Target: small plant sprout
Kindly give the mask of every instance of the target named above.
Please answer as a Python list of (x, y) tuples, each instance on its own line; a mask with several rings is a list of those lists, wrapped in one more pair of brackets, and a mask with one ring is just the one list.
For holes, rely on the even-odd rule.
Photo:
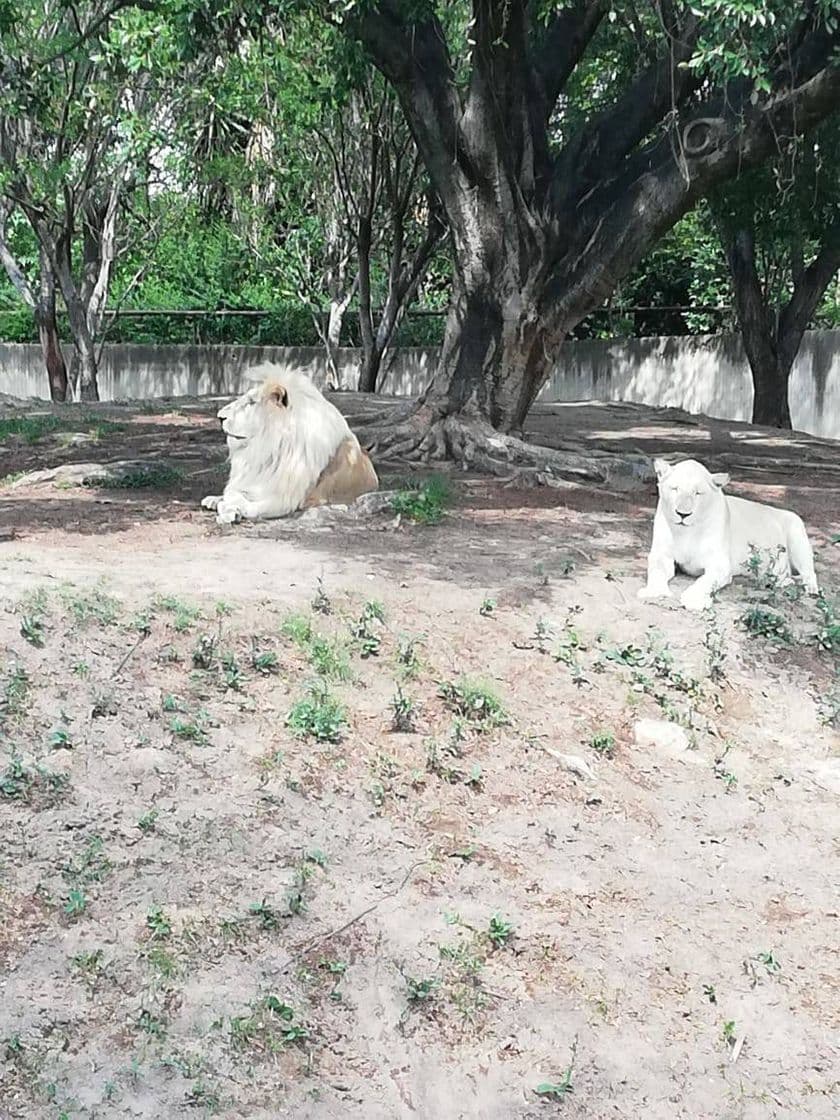
[(702, 989), (703, 993), (711, 1004), (717, 1004), (717, 998), (715, 986), (710, 984), (705, 984)]
[(263, 675), (269, 675), (276, 674), (279, 670), (279, 660), (277, 654), (272, 651), (266, 651), (260, 652), (257, 647), (255, 640), (252, 649), (251, 663), (254, 670)]
[(418, 649), (421, 639), (416, 637), (404, 637), (399, 640), (397, 650), (397, 666), (401, 675), (407, 679), (415, 678), (422, 667)]
[(542, 654), (547, 654), (549, 651), (549, 645), (552, 635), (552, 629), (550, 623), (543, 619), (539, 619), (536, 623), (533, 639), (537, 649)]
[(474, 763), (469, 773), (464, 782), (475, 791), (481, 790), (483, 785), (483, 772), (481, 767), (478, 763)]
[(323, 615), (330, 615), (332, 612), (332, 604), (324, 588), (322, 580), (319, 576), (317, 583), (317, 589), (311, 605), (312, 610)]
[(590, 743), (591, 748), (604, 757), (611, 758), (615, 755), (616, 740), (614, 734), (608, 731), (598, 731), (591, 736)]
[(391, 730), (397, 733), (413, 733), (416, 729), (416, 705), (413, 699), (405, 694), (398, 684), (391, 702), (392, 715)]
[(153, 808), (142, 815), (137, 822), (137, 827), (145, 834), (152, 833), (155, 829), (157, 820), (160, 814), (158, 810)]
[(722, 1037), (725, 1044), (730, 1047), (734, 1046), (736, 1041), (736, 1024), (734, 1020), (724, 1022), (722, 1030)]
[(64, 905), (64, 912), (70, 920), (74, 920), (84, 914), (87, 908), (87, 900), (83, 890), (79, 887), (75, 887), (70, 889)]
[(509, 718), (500, 700), (491, 689), (484, 685), (464, 679), (456, 682), (445, 682), (439, 686), (438, 694), (452, 711), (472, 724), (483, 729), (509, 724)]
[(32, 645), (37, 648), (43, 648), (45, 641), (45, 630), (43, 620), (38, 616), (34, 614), (23, 614), (21, 618), (20, 628), (20, 632), (23, 638)]
[(351, 633), (360, 654), (363, 659), (378, 655), (382, 640), (380, 630), (385, 618), (384, 609), (381, 604), (376, 601), (371, 601), (366, 604), (360, 617), (356, 623), (351, 626)]
[(249, 906), (249, 914), (258, 919), (263, 929), (275, 931), (280, 925), (280, 915), (278, 911), (267, 903), (264, 898), (262, 901), (253, 903)]
[(493, 616), (497, 604), (495, 599), (491, 598), (485, 598), (482, 602), (479, 608), (479, 614), (483, 617), (489, 617)]
[(781, 971), (781, 965), (778, 960), (774, 955), (772, 951), (758, 953), (755, 959), (764, 966), (768, 973), (775, 974)]
[(487, 933), (488, 938), (495, 949), (502, 949), (508, 944), (514, 933), (514, 925), (497, 914), (491, 917), (488, 928)]
[(417, 1004), (428, 1002), (435, 992), (439, 985), (439, 982), (433, 978), (414, 979), (416, 978), (406, 977), (407, 997), (409, 1004)]
[(168, 938), (172, 932), (172, 925), (171, 920), (160, 907), (153, 907), (146, 916), (146, 925), (152, 939), (159, 940)]
[(206, 713), (200, 711), (192, 718), (183, 718), (177, 715), (170, 721), (170, 729), (176, 738), (199, 744), (204, 744), (208, 737), (206, 727)]
[(559, 1102), (574, 1091), (572, 1082), (577, 1046), (577, 1037), (572, 1043), (570, 1062), (557, 1081), (547, 1081), (537, 1085), (534, 1090), (535, 1094), (545, 1100)]
[(293, 614), (286, 617), (281, 625), (281, 633), (295, 644), (303, 648), (307, 648), (312, 636), (312, 623), (308, 617), (298, 614)]

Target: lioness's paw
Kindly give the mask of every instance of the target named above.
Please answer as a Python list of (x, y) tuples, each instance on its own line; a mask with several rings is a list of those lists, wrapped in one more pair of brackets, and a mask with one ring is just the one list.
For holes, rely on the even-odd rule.
[(227, 503), (221, 500), (217, 507), (216, 523), (220, 525), (227, 525), (235, 523), (242, 518), (242, 513), (235, 503)]
[(663, 587), (649, 586), (645, 586), (637, 590), (637, 598), (641, 600), (650, 600), (658, 598), (667, 598), (671, 597), (671, 593), (667, 586)]
[(681, 595), (680, 600), (681, 605), (686, 609), (692, 611), (702, 611), (712, 606), (711, 596), (704, 591), (697, 591), (691, 586)]
[(222, 499), (222, 495), (209, 495), (201, 500), (201, 508), (215, 511)]

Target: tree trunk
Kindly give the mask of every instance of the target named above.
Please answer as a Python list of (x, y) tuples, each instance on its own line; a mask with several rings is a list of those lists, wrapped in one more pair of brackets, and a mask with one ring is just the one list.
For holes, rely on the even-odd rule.
[[(521, 429), (531, 405), (551, 373), (564, 338), (575, 322), (574, 315), (558, 313), (559, 302), (547, 308), (543, 302), (547, 274), (544, 264), (551, 232), (523, 222), (517, 212), (508, 212), (501, 236), (498, 221), (478, 212), (467, 236), (453, 230), (456, 261), (452, 299), (437, 369), (423, 400), (436, 416), (460, 413), (485, 421), (504, 434)], [(475, 236), (476, 230), (484, 232), (479, 241)]]
[(71, 361), (70, 377), (75, 399), (82, 401), (99, 401), (98, 380), (98, 373), (95, 349), (91, 339), (75, 335), (73, 341), (74, 349)]
[(55, 282), (48, 256), (42, 247), (40, 255), (40, 286), (39, 297), (33, 309), (33, 313), (38, 330), (40, 343), (48, 376), (51, 398), (55, 402), (65, 402), (67, 398), (68, 380), (66, 365), (60, 344), (56, 313)]
[[(750, 359), (754, 393), (752, 416), (752, 424), (790, 430), (792, 426), (788, 395), (790, 367), (784, 368), (782, 363), (778, 360), (772, 365), (757, 363)], [(745, 341), (745, 347), (749, 356), (750, 351)]]
[(34, 317), (38, 330), (40, 343), (48, 377), (52, 401), (62, 403), (67, 400), (68, 384), (67, 368), (61, 348), (54, 305), (50, 308), (38, 303), (34, 310)]
[(344, 317), (356, 286), (355, 281), (350, 288), (338, 295), (333, 295), (330, 300), (326, 332), (323, 337), (327, 368), (328, 380), (334, 389), (344, 388), (337, 360), (340, 343)]

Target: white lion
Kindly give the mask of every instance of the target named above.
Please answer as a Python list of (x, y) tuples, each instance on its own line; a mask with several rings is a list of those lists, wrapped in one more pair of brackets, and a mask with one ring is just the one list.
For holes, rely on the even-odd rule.
[(688, 610), (701, 610), (710, 605), (712, 593), (730, 583), (735, 575), (747, 571), (752, 549), (774, 553), (774, 573), (781, 583), (790, 583), (792, 569), (800, 576), (808, 593), (818, 594), (812, 549), (802, 520), (794, 513), (724, 494), (722, 489), (731, 480), (728, 474), (712, 474), (699, 462), (688, 459), (673, 466), (658, 458), (654, 463), (658, 482), (659, 498), (654, 520), (652, 543), (648, 560), (647, 585), (637, 593), (643, 599), (670, 596), (669, 584), (677, 566), (688, 575), (698, 577), (682, 594), (680, 601)]
[(228, 524), (241, 520), (281, 518), (295, 511), (323, 504), (347, 504), (378, 487), (378, 479), (368, 455), (363, 451), (343, 416), (304, 374), (261, 365), (252, 374), (265, 379), (216, 413), (226, 436), (230, 462), (230, 476), (223, 494), (204, 497), (201, 507), (216, 511), (218, 524)]

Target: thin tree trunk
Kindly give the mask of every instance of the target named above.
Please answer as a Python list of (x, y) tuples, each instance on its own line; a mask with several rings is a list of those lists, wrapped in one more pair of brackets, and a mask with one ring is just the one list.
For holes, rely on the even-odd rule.
[(56, 402), (65, 402), (67, 398), (68, 384), (67, 368), (61, 348), (57, 323), (56, 308), (55, 282), (48, 256), (42, 247), (40, 255), (39, 297), (33, 309), (34, 318), (38, 329), (40, 343), (48, 376), (51, 399)]
[(767, 303), (758, 273), (754, 233), (751, 228), (743, 228), (724, 233), (724, 241), (732, 282), (737, 316), (744, 347), (751, 370), (754, 392), (752, 423), (790, 429), (791, 423), (787, 394), (790, 364), (783, 361), (779, 352), (777, 332), (778, 328), (777, 316)]
[(97, 361), (94, 348), (88, 339), (82, 339), (74, 338), (74, 353), (71, 359), (71, 381), (76, 399), (83, 401), (99, 401)]

